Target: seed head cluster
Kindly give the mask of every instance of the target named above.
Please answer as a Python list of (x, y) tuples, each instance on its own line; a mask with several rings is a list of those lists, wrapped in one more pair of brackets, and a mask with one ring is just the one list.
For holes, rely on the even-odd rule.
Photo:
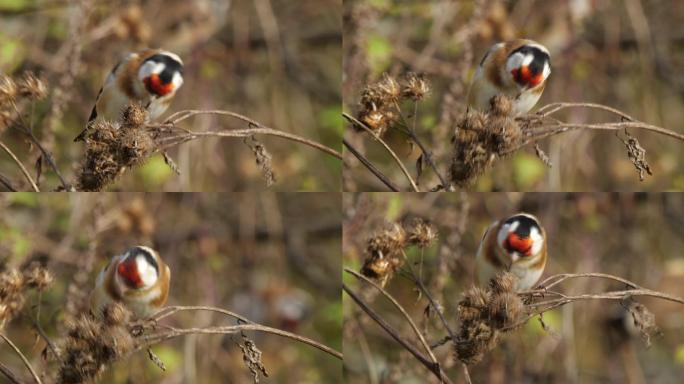
[(458, 359), (467, 364), (477, 363), (490, 351), (497, 345), (502, 333), (513, 329), (508, 328), (518, 323), (527, 312), (521, 298), (514, 292), (515, 278), (510, 273), (504, 272), (491, 281), (488, 289), (473, 287), (466, 291), (458, 306), (458, 320), (461, 325), (455, 344), (455, 354)]
[(491, 99), (491, 108), (489, 112), (471, 111), (459, 122), (453, 142), (453, 151), (450, 169), (451, 182), (461, 187), (466, 187), (472, 184), (476, 178), (490, 168), (496, 159), (503, 157), (520, 146), (523, 136), (523, 131), (511, 114), (512, 108), (512, 101), (503, 95), (497, 95)]
[(123, 305), (119, 303), (114, 303), (104, 308), (101, 319), (95, 317), (90, 314), (84, 314), (68, 326), (68, 334), (59, 347), (62, 352), (61, 356), (61, 363), (58, 374), (58, 383), (94, 383), (109, 364), (126, 356), (136, 348), (135, 340), (128, 326), (132, 313)]
[(386, 284), (396, 271), (403, 263), (401, 251), (410, 246), (428, 247), (437, 239), (437, 231), (433, 226), (421, 219), (417, 218), (402, 225), (395, 223), (389, 224), (383, 229), (368, 239), (365, 252), (366, 256), (361, 273), (370, 278), (376, 279), (380, 281), (382, 285)]
[(26, 71), (18, 81), (5, 75), (0, 75), (0, 134), (18, 118), (16, 108), (19, 102), (24, 100), (29, 101), (35, 101), (44, 99), (48, 95), (48, 90), (45, 82), (37, 77), (32, 72)]
[(99, 191), (112, 182), (127, 168), (136, 166), (144, 162), (151, 154), (156, 146), (151, 134), (145, 126), (147, 112), (141, 105), (131, 104), (124, 111), (121, 124), (117, 124), (105, 121), (97, 121), (88, 131), (85, 137), (86, 149), (84, 159), (78, 176), (79, 190), (88, 191)]
[(0, 273), (0, 331), (24, 308), (26, 291), (30, 289), (35, 289), (39, 291), (43, 291), (52, 283), (53, 278), (48, 270), (36, 263), (33, 263), (22, 271), (15, 269), (8, 269)]
[(388, 74), (384, 74), (382, 79), (378, 82), (367, 85), (362, 92), (360, 104), (360, 109), (357, 116), (359, 120), (369, 127), (376, 135), (381, 136), (396, 122), (402, 112), (398, 108), (400, 101), (409, 100), (417, 102), (423, 99), (430, 92), (430, 86), (423, 76), (413, 73), (408, 73), (400, 82)]

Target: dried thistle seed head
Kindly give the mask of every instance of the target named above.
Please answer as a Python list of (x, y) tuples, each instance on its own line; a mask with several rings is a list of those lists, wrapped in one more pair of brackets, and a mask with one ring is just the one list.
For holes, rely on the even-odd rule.
[(26, 285), (30, 287), (35, 288), (41, 291), (48, 287), (52, 282), (53, 278), (50, 272), (45, 268), (39, 265), (34, 263), (30, 268), (24, 271), (24, 276)]
[(430, 224), (419, 218), (415, 218), (410, 224), (407, 229), (408, 235), (408, 243), (422, 247), (427, 247), (431, 245), (436, 239), (438, 235), (436, 229)]
[(9, 100), (15, 100), (18, 95), (18, 87), (15, 81), (10, 77), (2, 75), (4, 76), (0, 76), (0, 101)]
[(392, 77), (386, 73), (383, 76), (382, 80), (377, 83), (377, 89), (381, 92), (385, 99), (391, 102), (395, 102), (398, 101), (402, 94), (401, 88), (396, 80)]
[(127, 324), (130, 320), (132, 316), (131, 311), (127, 308), (120, 302), (115, 302), (103, 308), (103, 319), (106, 324), (111, 326), (118, 325), (123, 325)]
[(467, 364), (474, 364), (482, 360), (485, 354), (491, 350), (497, 345), (499, 338), (499, 332), (488, 325), (484, 322), (478, 322), (469, 324), (462, 325), (459, 334), (455, 343), (455, 354), (457, 359)]
[(411, 99), (415, 101), (419, 101), (423, 99), (430, 91), (430, 87), (429, 83), (425, 80), (423, 76), (412, 72), (409, 72), (406, 76), (406, 80), (404, 86), (402, 90), (402, 95)]
[(383, 257), (373, 257), (371, 256), (364, 261), (364, 264), (360, 272), (365, 276), (376, 279), (382, 278), (392, 271), (392, 263), (387, 259)]
[(147, 117), (147, 112), (141, 105), (136, 103), (132, 103), (127, 106), (124, 110), (122, 116), (123, 126), (128, 128), (132, 127), (136, 128), (140, 127), (146, 123)]
[(368, 85), (363, 89), (360, 102), (363, 108), (367, 110), (375, 110), (383, 106), (385, 101), (383, 95), (381, 91), (372, 85)]
[(396, 223), (392, 223), (369, 239), (367, 245), (367, 251), (371, 254), (380, 252), (385, 257), (389, 257), (401, 251), (405, 247), (407, 239), (406, 233), (403, 227)]
[(494, 294), (499, 294), (504, 293), (515, 292), (516, 276), (509, 272), (501, 272), (494, 277), (489, 283), (490, 288)]
[(506, 96), (502, 94), (498, 94), (490, 99), (490, 114), (497, 116), (510, 116), (511, 114), (513, 105), (511, 99)]
[(365, 124), (378, 136), (382, 136), (386, 131), (389, 127), (391, 121), (385, 110), (372, 110), (370, 111), (362, 111), (359, 115), (359, 120)]
[(26, 97), (32, 100), (41, 100), (46, 97), (48, 92), (45, 84), (42, 80), (38, 78), (31, 72), (25, 72), (22, 79), (19, 84), (19, 90), (22, 96)]
[(512, 326), (519, 323), (525, 313), (525, 307), (521, 299), (517, 294), (510, 292), (507, 292), (493, 295), (489, 309), (490, 314), (489, 319), (494, 328), (499, 329)]
[(473, 286), (463, 293), (463, 297), (458, 304), (458, 319), (461, 324), (479, 320), (486, 315), (488, 306), (490, 301), (490, 292), (475, 286)]

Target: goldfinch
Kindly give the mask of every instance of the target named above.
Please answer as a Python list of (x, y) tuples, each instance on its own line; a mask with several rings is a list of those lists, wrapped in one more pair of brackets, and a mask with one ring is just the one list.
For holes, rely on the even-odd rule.
[(491, 47), (480, 62), (469, 90), (468, 99), (469, 107), (485, 112), (489, 109), (491, 98), (498, 94), (504, 94), (513, 100), (513, 115), (521, 115), (527, 113), (537, 102), (542, 94), (551, 71), (550, 54), (546, 47), (534, 41), (525, 39), (518, 39), (499, 43)]
[(170, 279), (170, 270), (155, 250), (144, 246), (135, 246), (121, 255), (114, 256), (107, 266), (102, 269), (97, 278), (95, 287), (90, 298), (90, 309), (95, 316), (102, 317), (102, 310), (109, 304), (115, 301), (123, 303), (133, 313), (136, 318), (141, 319), (148, 317), (163, 307), (168, 298)]
[(498, 221), (489, 226), (482, 239), (477, 252), (476, 261), (476, 276), (479, 285), (486, 285), (497, 274), (503, 271), (511, 272), (516, 278), (515, 291), (522, 291), (531, 289), (539, 280), (544, 270), (547, 259), (546, 233), (535, 216), (524, 213), (518, 213), (502, 221)]
[(113, 122), (119, 121), (123, 110), (131, 103), (138, 103), (144, 106), (149, 112), (149, 121), (153, 121), (163, 114), (169, 106), (176, 93), (183, 83), (183, 64), (179, 56), (171, 52), (155, 49), (150, 49), (135, 53), (130, 53), (112, 69), (98, 95), (85, 128), (73, 141), (82, 141), (94, 122), (101, 119)]

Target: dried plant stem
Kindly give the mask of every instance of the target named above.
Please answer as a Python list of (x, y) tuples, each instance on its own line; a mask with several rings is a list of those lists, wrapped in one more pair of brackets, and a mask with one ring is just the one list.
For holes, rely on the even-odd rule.
[(152, 315), (151, 319), (157, 321), (181, 311), (206, 311), (220, 313), (234, 318), (248, 324), (254, 324), (253, 322), (242, 316), (238, 314), (221, 308), (205, 306), (167, 306), (162, 309), (153, 315)]
[(411, 274), (411, 278), (414, 283), (418, 286), (420, 290), (427, 298), (430, 304), (433, 309), (438, 315), (444, 327), (447, 331), (451, 339), (455, 339), (455, 335), (449, 326), (443, 314), (429, 292), (424, 285), (421, 279), (418, 277), (408, 261), (408, 258), (404, 250), (402, 250), (402, 254), (407, 262), (408, 267)]
[(0, 372), (5, 375), (11, 383), (16, 384), (23, 384), (23, 383), (12, 371), (12, 370), (1, 362), (0, 363)]
[(414, 122), (413, 127), (409, 126), (398, 103), (395, 101), (395, 106), (396, 110), (400, 112), (400, 116), (402, 123), (406, 128), (406, 132), (414, 143), (416, 143), (420, 148), (425, 159), (438, 177), (442, 186), (447, 188), (448, 183), (445, 177), (441, 173), (434, 162), (432, 156), (429, 151), (427, 151), (425, 147), (415, 133), (415, 121), (417, 118), (417, 101), (414, 101)]
[[(623, 300), (630, 297), (637, 296), (646, 296), (653, 297), (684, 304), (684, 298), (644, 288), (630, 281), (617, 276), (601, 273), (580, 273), (576, 274), (560, 274), (551, 276), (547, 278), (539, 284), (540, 289), (521, 292), (518, 294), (533, 297), (550, 295), (556, 297), (549, 300), (534, 302), (527, 305), (528, 307), (533, 308), (544, 307), (535, 311), (518, 323), (504, 329), (513, 329), (523, 324), (532, 318), (547, 311), (551, 310), (572, 302), (586, 300)], [(567, 295), (557, 292), (549, 291), (548, 289), (568, 279), (581, 277), (598, 278), (610, 279), (630, 286), (632, 289), (612, 291), (596, 294)]]
[[(520, 117), (516, 119), (519, 122), (526, 123), (534, 122), (542, 125), (533, 126), (527, 135), (528, 137), (518, 146), (505, 153), (511, 153), (529, 144), (534, 143), (544, 138), (552, 136), (571, 130), (584, 129), (618, 131), (628, 129), (642, 129), (648, 131), (653, 132), (684, 141), (684, 134), (679, 133), (668, 129), (641, 122), (636, 120), (629, 115), (614, 108), (600, 104), (588, 103), (559, 102), (550, 104), (544, 106), (535, 114)], [(570, 123), (566, 123), (550, 117), (553, 114), (567, 108), (588, 108), (606, 111), (614, 114), (620, 117), (623, 121), (615, 122), (586, 124)]]
[(343, 117), (355, 125), (363, 129), (369, 133), (375, 140), (381, 144), (390, 155), (400, 168), (402, 172), (408, 180), (414, 192), (420, 192), (417, 185), (404, 165), (393, 150), (377, 135), (368, 127), (363, 123), (357, 119), (346, 113), (343, 113)]
[(38, 187), (27, 170), (21, 162), (11, 150), (4, 143), (0, 141), (0, 147), (6, 152), (7, 152), (19, 167), (21, 171), (29, 182), (35, 193), (40, 191)]
[(442, 370), (438, 363), (433, 363), (408, 341), (406, 340), (395, 330), (362, 299), (348, 287), (343, 282), (343, 289), (361, 309), (365, 312), (382, 328), (396, 341), (406, 349), (421, 363), (427, 368), (439, 379), (444, 383), (452, 384), (452, 382)]
[(371, 285), (375, 288), (393, 304), (397, 308), (407, 321), (413, 330), (416, 335), (433, 362), (433, 363), (437, 363), (437, 360), (424, 337), (409, 315), (404, 309), (392, 296), (376, 283), (361, 274), (348, 268), (344, 268), (344, 271), (354, 276), (358, 279), (363, 281)]
[(386, 175), (385, 175), (380, 171), (364, 156), (350, 143), (345, 139), (343, 139), (343, 143), (346, 148), (373, 174), (384, 184), (391, 190), (395, 192), (401, 191)]
[(155, 149), (155, 152), (159, 152), (182, 143), (187, 142), (200, 137), (238, 137), (242, 138), (251, 136), (256, 134), (260, 134), (280, 137), (307, 145), (342, 160), (342, 155), (338, 151), (316, 142), (297, 135), (269, 128), (248, 128), (246, 129), (237, 129), (225, 131), (195, 132), (197, 131), (186, 130), (186, 133), (163, 138), (162, 143), (159, 147)]
[(33, 368), (28, 360), (24, 355), (9, 338), (7, 338), (4, 334), (0, 333), (0, 337), (5, 340), (15, 352), (21, 359), (31, 373), (34, 379), (38, 384), (42, 384), (42, 383), (39, 377)]
[(342, 353), (335, 350), (325, 345), (308, 338), (282, 330), (258, 324), (250, 323), (231, 326), (220, 326), (197, 328), (177, 328), (165, 326), (166, 331), (142, 336), (144, 343), (136, 348), (138, 350), (145, 349), (154, 344), (177, 337), (190, 334), (233, 334), (248, 331), (254, 331), (274, 334), (312, 346), (341, 360), (343, 357)]
[(21, 123), (22, 127), (18, 129), (21, 132), (28, 136), (30, 140), (41, 152), (43, 159), (48, 162), (48, 163), (58, 177), (64, 189), (67, 191), (71, 190), (70, 186), (63, 177), (56, 164), (52, 155), (42, 144), (36, 137), (33, 132), (31, 125), (27, 124), (17, 106), (16, 103), (12, 102), (12, 105)]

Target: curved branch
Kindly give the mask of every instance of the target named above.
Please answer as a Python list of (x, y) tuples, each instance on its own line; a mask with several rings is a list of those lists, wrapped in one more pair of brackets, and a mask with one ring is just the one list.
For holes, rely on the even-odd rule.
[(29, 182), (35, 193), (40, 191), (38, 187), (27, 170), (21, 162), (11, 150), (4, 143), (0, 141), (0, 147), (6, 152), (10, 155), (10, 156), (20, 168), (25, 177)]
[(390, 155), (400, 168), (402, 172), (408, 180), (414, 192), (420, 192), (415, 182), (404, 165), (393, 150), (388, 146), (386, 142), (377, 135), (368, 127), (363, 123), (350, 115), (346, 113), (342, 113), (343, 117), (349, 121), (353, 124), (363, 129), (369, 133), (375, 140), (381, 144)]
[(354, 276), (358, 279), (363, 281), (371, 285), (375, 288), (393, 304), (401, 313), (407, 321), (412, 329), (419, 339), (421, 343), (433, 362), (433, 363), (437, 363), (437, 360), (424, 337), (409, 315), (399, 303), (387, 292), (381, 287), (374, 282), (363, 275), (359, 273), (348, 268), (344, 268), (344, 271)]
[[(289, 133), (265, 126), (255, 120), (234, 112), (221, 110), (183, 110), (170, 115), (163, 124), (155, 125), (158, 127), (173, 127), (178, 123), (193, 116), (206, 114), (211, 115), (218, 115), (231, 117), (239, 120), (248, 123), (254, 134), (263, 134), (281, 137), (310, 146), (333, 156), (339, 159), (343, 159), (341, 153), (320, 143)], [(238, 137), (250, 136), (246, 134), (231, 136), (233, 135), (219, 135), (218, 132), (213, 132), (215, 135), (210, 135), (211, 132), (196, 132), (185, 130), (188, 134), (199, 136), (215, 136)], [(230, 132), (242, 131), (246, 130), (234, 130)], [(182, 141), (183, 142), (191, 140), (191, 139)]]
[(416, 359), (433, 373), (438, 378), (445, 383), (451, 384), (451, 381), (442, 370), (438, 363), (433, 363), (419, 351), (410, 343), (406, 340), (383, 319), (374, 311), (355, 293), (343, 283), (343, 289), (352, 299), (362, 309), (382, 328), (396, 341), (413, 355)]
[(4, 334), (0, 333), (0, 337), (6, 341), (15, 352), (21, 359), (28, 369), (32, 375), (34, 379), (38, 384), (42, 384), (42, 383), (39, 377), (33, 368), (28, 360), (24, 355), (9, 338), (7, 338)]
[[(341, 160), (343, 155), (335, 150), (317, 142), (307, 139), (297, 135), (269, 128), (248, 128), (244, 129), (237, 129), (226, 131), (219, 131), (199, 132), (187, 130), (187, 133), (163, 138), (162, 142), (171, 142), (168, 144), (163, 144), (156, 148), (156, 152), (162, 151), (185, 142), (201, 137), (238, 137), (243, 138), (257, 134), (261, 134), (280, 137), (293, 141), (301, 143), (324, 152)], [(164, 127), (162, 124), (154, 127)]]
[(314, 347), (341, 360), (343, 359), (343, 354), (325, 345), (308, 338), (292, 333), (278, 329), (254, 323), (245, 324), (230, 326), (219, 326), (200, 328), (178, 328), (168, 327), (168, 332), (160, 332), (148, 335), (142, 336), (144, 343), (136, 348), (136, 350), (144, 349), (154, 344), (180, 336), (191, 334), (232, 334), (245, 331), (255, 331), (273, 334), (288, 338)]

